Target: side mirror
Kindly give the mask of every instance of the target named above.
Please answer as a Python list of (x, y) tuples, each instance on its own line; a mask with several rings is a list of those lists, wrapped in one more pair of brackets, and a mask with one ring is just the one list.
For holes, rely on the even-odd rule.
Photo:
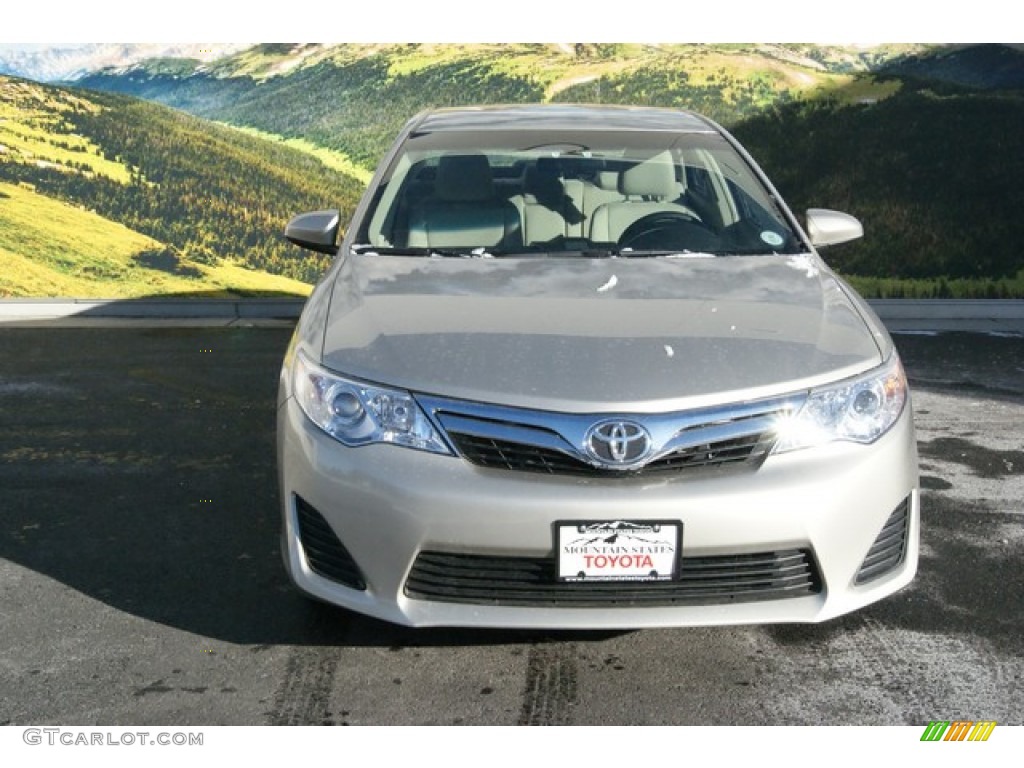
[(340, 222), (340, 211), (335, 209), (304, 213), (293, 217), (286, 226), (284, 233), (285, 238), (294, 244), (314, 251), (334, 255), (337, 251), (337, 239)]
[(806, 213), (807, 221), (807, 232), (813, 245), (817, 247), (829, 246), (857, 239), (863, 236), (863, 226), (856, 218), (841, 212), (825, 209), (808, 209)]

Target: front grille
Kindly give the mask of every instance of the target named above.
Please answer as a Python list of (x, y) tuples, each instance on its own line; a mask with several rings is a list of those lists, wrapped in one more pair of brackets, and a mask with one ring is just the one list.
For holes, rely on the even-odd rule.
[(366, 590), (365, 580), (354, 560), (326, 521), (318, 511), (300, 497), (295, 498), (300, 541), (311, 569), (320, 575), (354, 589)]
[[(474, 465), (484, 468), (561, 475), (623, 477), (728, 466), (756, 469), (771, 450), (779, 421), (799, 409), (803, 395), (682, 411), (645, 414), (578, 414), (543, 411), (445, 399), (433, 396), (418, 396), (422, 405), (432, 415), (460, 455)], [(634, 466), (610, 467), (594, 450), (595, 430), (599, 424), (621, 420), (648, 439), (647, 459)]]
[(870, 582), (893, 570), (903, 563), (906, 555), (909, 531), (910, 513), (910, 497), (902, 501), (891, 514), (869, 551), (856, 575), (854, 583), (860, 585)]
[(627, 471), (602, 469), (559, 450), (474, 435), (449, 432), (459, 454), (472, 463), (487, 468), (555, 474), (621, 476), (676, 471), (700, 467), (717, 467), (750, 460), (756, 451), (760, 457), (765, 453), (764, 447), (769, 444), (773, 436), (769, 434), (759, 434), (681, 449), (660, 457), (637, 470)]
[(820, 573), (810, 551), (792, 549), (765, 553), (682, 558), (679, 580), (651, 582), (559, 582), (555, 557), (536, 558), (474, 555), (459, 553), (423, 552), (418, 556), (405, 586), (406, 596), (436, 601), (500, 606), (575, 607), (601, 606), (606, 607), (712, 605), (802, 597), (822, 592)]
[(488, 468), (538, 472), (553, 474), (593, 474), (597, 469), (561, 451), (527, 444), (451, 432), (448, 434), (452, 439), (458, 452), (467, 460), (476, 465)]

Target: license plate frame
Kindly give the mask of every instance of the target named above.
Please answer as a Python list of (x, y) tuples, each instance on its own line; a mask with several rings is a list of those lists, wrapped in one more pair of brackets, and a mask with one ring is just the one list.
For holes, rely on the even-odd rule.
[(554, 525), (555, 548), (557, 567), (557, 577), (560, 582), (645, 582), (672, 581), (679, 578), (683, 531), (683, 523), (678, 520), (621, 520), (557, 521)]

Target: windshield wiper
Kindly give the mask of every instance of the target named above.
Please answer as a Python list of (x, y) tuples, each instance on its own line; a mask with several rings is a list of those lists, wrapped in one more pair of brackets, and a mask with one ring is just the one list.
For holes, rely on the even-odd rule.
[(552, 256), (563, 256), (600, 259), (605, 258), (611, 259), (622, 258), (662, 258), (685, 259), (701, 259), (714, 258), (719, 254), (681, 249), (640, 249), (609, 247), (605, 248), (596, 248), (559, 251), (555, 250), (548, 252)]
[(470, 250), (461, 250), (426, 247), (404, 247), (376, 246), (369, 244), (356, 244), (351, 247), (351, 251), (356, 254), (379, 255), (413, 256), (429, 258), (493, 258), (494, 254), (488, 252), (486, 248), (481, 247)]
[(708, 259), (716, 257), (720, 254), (682, 249), (652, 249), (610, 248), (603, 251), (584, 251), (574, 255), (590, 256), (596, 258), (657, 258), (680, 259)]
[(719, 254), (709, 252), (697, 251), (692, 251), (685, 249), (649, 249), (635, 250), (626, 248), (619, 251), (619, 256), (623, 258), (656, 258), (679, 259), (707, 259), (716, 258)]
[(595, 259), (616, 258), (621, 254), (616, 248), (581, 248), (579, 249), (554, 249), (544, 252), (543, 255), (554, 258), (568, 257), (575, 258), (588, 258)]
[(610, 247), (579, 248), (562, 250), (554, 249), (537, 251), (505, 252), (494, 253), (483, 247), (479, 247), (469, 250), (446, 248), (376, 246), (369, 244), (356, 244), (351, 247), (351, 251), (356, 254), (379, 255), (412, 256), (428, 258), (458, 258), (467, 259), (509, 257), (560, 258), (564, 257), (600, 259), (631, 258), (710, 259), (723, 254), (675, 249), (638, 249)]

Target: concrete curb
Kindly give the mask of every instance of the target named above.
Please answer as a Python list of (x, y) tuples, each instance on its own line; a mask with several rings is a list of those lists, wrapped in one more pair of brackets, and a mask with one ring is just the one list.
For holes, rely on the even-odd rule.
[[(292, 323), (298, 318), (305, 303), (305, 298), (278, 298), (228, 299), (184, 299), (166, 298), (111, 300), (79, 299), (0, 299), (0, 324), (23, 325), (53, 324), (58, 325), (139, 325), (143, 324), (222, 325), (278, 325)], [(1024, 300), (930, 300), (882, 299), (869, 302), (890, 330), (895, 332), (964, 330), (985, 332), (1024, 333)]]
[(207, 319), (227, 321), (249, 319), (298, 319), (305, 302), (304, 298), (244, 299), (135, 299), (113, 300), (71, 299), (44, 299), (11, 299), (0, 301), (0, 321), (41, 320), (77, 317), (83, 319), (104, 318), (165, 319)]
[(1024, 300), (993, 299), (989, 300), (908, 299), (872, 299), (869, 303), (882, 320), (926, 319), (947, 320), (1024, 320)]

